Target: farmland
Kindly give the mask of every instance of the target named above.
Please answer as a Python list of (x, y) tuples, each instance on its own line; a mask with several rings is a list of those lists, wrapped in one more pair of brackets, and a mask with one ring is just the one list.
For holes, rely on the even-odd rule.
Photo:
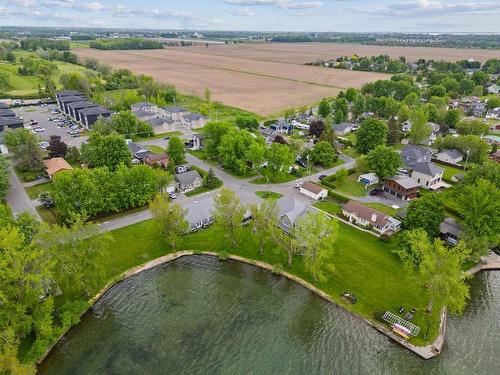
[(138, 74), (152, 75), (157, 81), (173, 83), (181, 92), (202, 96), (206, 87), (210, 88), (213, 99), (234, 107), (241, 108), (263, 115), (268, 115), (277, 113), (286, 108), (312, 104), (327, 96), (334, 96), (340, 91), (348, 87), (360, 87), (365, 83), (380, 79), (386, 79), (388, 75), (377, 73), (330, 70), (298, 64), (262, 60), (231, 56), (232, 49), (228, 48), (228, 56), (220, 56), (216, 54), (219, 48), (195, 47), (191, 48), (168, 48), (163, 50), (145, 51), (104, 51), (89, 49), (77, 49), (73, 51), (81, 57), (93, 57), (116, 68), (127, 68)]

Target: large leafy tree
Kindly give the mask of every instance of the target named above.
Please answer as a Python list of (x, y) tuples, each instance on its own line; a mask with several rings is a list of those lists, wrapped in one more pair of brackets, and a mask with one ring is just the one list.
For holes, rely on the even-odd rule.
[(206, 139), (204, 142), (205, 151), (210, 159), (214, 159), (219, 157), (219, 146), (224, 135), (229, 132), (232, 127), (231, 123), (225, 122), (209, 122), (205, 127)]
[(121, 135), (114, 133), (107, 135), (102, 135), (98, 133), (92, 133), (89, 138), (88, 142), (82, 145), (81, 150), (81, 158), (88, 166), (93, 168), (106, 166), (113, 171), (117, 169), (120, 164), (129, 166), (132, 158), (124, 137)]
[(242, 223), (247, 208), (242, 204), (240, 199), (233, 190), (222, 188), (219, 193), (214, 199), (214, 208), (213, 215), (215, 220), (215, 224), (221, 231), (229, 242), (232, 244), (233, 248), (237, 247), (241, 237), (242, 227)]
[(325, 118), (329, 116), (331, 112), (331, 106), (329, 102), (326, 98), (323, 98), (320, 102), (318, 108), (318, 114), (323, 118)]
[(434, 238), (439, 236), (440, 232), (439, 225), (445, 219), (444, 206), (440, 197), (436, 194), (426, 194), (418, 199), (414, 200), (409, 204), (406, 217), (404, 223), (405, 228), (411, 230), (421, 228), (427, 233), (429, 237)]
[(315, 281), (323, 281), (327, 278), (324, 271), (333, 271), (333, 264), (331, 260), (333, 255), (334, 245), (338, 231), (338, 222), (328, 217), (323, 212), (310, 212), (298, 220), (297, 229), (295, 234), (300, 244), (303, 249), (305, 269), (312, 274)]
[(232, 170), (242, 176), (248, 169), (246, 155), (251, 145), (257, 141), (249, 131), (243, 129), (239, 130), (234, 128), (222, 137), (218, 150), (224, 167)]
[(257, 237), (259, 245), (259, 251), (261, 255), (264, 253), (264, 245), (271, 237), (274, 230), (277, 225), (278, 217), (278, 208), (276, 202), (272, 200), (265, 200), (259, 205), (254, 204), (250, 205), (249, 209), (252, 216), (252, 220), (251, 224), (253, 233)]
[(356, 134), (356, 148), (362, 153), (367, 153), (378, 146), (386, 144), (388, 133), (388, 128), (385, 122), (381, 120), (373, 118), (370, 118), (363, 121), (361, 125)]
[[(460, 313), (465, 306), (466, 301), (469, 296), (469, 287), (466, 282), (466, 276), (462, 269), (462, 265), (469, 256), (470, 250), (466, 248), (465, 243), (461, 241), (458, 245), (452, 248), (445, 246), (443, 242), (439, 239), (431, 240), (424, 231), (420, 231), (410, 240), (410, 247), (420, 260), (418, 265), (415, 269), (420, 283), (424, 286), (428, 301), (427, 311), (431, 312), (435, 304), (442, 306), (447, 306), (452, 313)], [(407, 266), (414, 267), (414, 263), (407, 263)]]
[(384, 145), (381, 145), (370, 151), (366, 157), (368, 164), (370, 170), (372, 171), (381, 179), (395, 174), (398, 168), (402, 166), (402, 161), (399, 154), (392, 148)]
[(175, 136), (170, 138), (167, 151), (171, 161), (176, 165), (177, 165), (181, 164), (185, 162), (185, 158), (186, 150), (182, 140), (178, 137)]
[(500, 190), (490, 181), (480, 178), (473, 184), (462, 185), (456, 199), (458, 205), (458, 209), (462, 217), (468, 244), (473, 248), (475, 258), (486, 253), (489, 245), (498, 245), (500, 241), (500, 210)]
[(325, 167), (331, 166), (334, 162), (338, 160), (338, 156), (336, 155), (335, 150), (331, 143), (325, 141), (321, 141), (316, 144), (311, 151), (310, 157), (313, 163), (319, 164)]
[(9, 177), (9, 164), (7, 160), (2, 156), (0, 154), (0, 201), (4, 200), (6, 196), (10, 186)]
[(309, 131), (310, 134), (316, 137), (320, 137), (323, 132), (324, 132), (325, 128), (325, 122), (324, 124), (323, 120), (317, 119), (313, 119), (315, 120), (311, 121)]
[(411, 129), (409, 133), (409, 138), (413, 144), (421, 144), (425, 142), (428, 138), (432, 132), (432, 128), (427, 122), (427, 116), (423, 108), (417, 108), (412, 111), (410, 116), (410, 120), (412, 124)]
[(265, 159), (266, 152), (266, 148), (264, 144), (256, 142), (253, 142), (249, 147), (245, 153), (245, 158), (250, 162), (253, 169), (260, 170), (260, 167), (263, 163)]
[(187, 209), (182, 208), (179, 204), (171, 204), (168, 198), (159, 194), (151, 201), (149, 206), (154, 218), (158, 225), (159, 229), (165, 236), (171, 245), (174, 252), (179, 239), (182, 235), (186, 234), (189, 228), (189, 224), (185, 217), (187, 213)]
[(19, 167), (27, 170), (38, 171), (43, 168), (43, 161), (40, 147), (38, 142), (39, 140), (36, 135), (24, 128), (17, 129), (6, 131), (4, 137), (5, 143), (14, 154), (15, 158), (18, 162)]
[(65, 157), (67, 152), (68, 147), (65, 143), (61, 141), (61, 137), (56, 135), (51, 135), (49, 139), (49, 144), (48, 149), (50, 158), (59, 157)]
[(294, 152), (290, 148), (289, 146), (277, 143), (272, 143), (270, 147), (267, 149), (266, 156), (268, 163), (268, 169), (270, 177), (275, 178), (284, 173), (287, 173), (289, 166), (294, 162), (295, 156)]

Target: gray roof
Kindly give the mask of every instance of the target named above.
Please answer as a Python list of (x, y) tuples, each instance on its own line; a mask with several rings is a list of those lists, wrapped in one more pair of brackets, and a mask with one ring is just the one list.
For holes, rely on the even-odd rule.
[(431, 155), (432, 153), (431, 149), (426, 147), (412, 145), (408, 145), (402, 149), (401, 154), (406, 157), (414, 159), (418, 159), (428, 155)]
[(188, 110), (184, 108), (175, 106), (165, 106), (161, 108), (168, 112), (173, 113), (188, 112)]
[(175, 180), (181, 185), (189, 185), (193, 183), (197, 178), (201, 179), (201, 177), (197, 170), (192, 170), (184, 173), (176, 174), (175, 175)]
[(86, 116), (96, 115), (111, 114), (111, 111), (102, 107), (94, 107), (92, 108), (87, 108), (81, 111), (80, 113)]
[(212, 211), (214, 206), (214, 202), (213, 197), (208, 197), (208, 198), (197, 200), (192, 201), (184, 205), (184, 208), (188, 210), (184, 218), (191, 223), (195, 223), (208, 218), (212, 217)]
[(7, 126), (12, 125), (23, 124), (23, 120), (17, 117), (0, 117), (0, 126)]
[(6, 103), (2, 102), (0, 102), (0, 109), (8, 109), (9, 107)]
[(67, 96), (61, 97), (59, 98), (61, 102), (66, 103), (68, 103), (78, 101), (82, 101), (85, 97), (82, 95), (76, 96), (72, 95), (74, 96)]
[(344, 123), (336, 124), (335, 124), (331, 127), (335, 130), (333, 131), (344, 131), (353, 127), (353, 124), (345, 122)]
[(410, 189), (415, 188), (420, 186), (415, 180), (409, 177), (400, 175), (396, 175), (391, 177), (387, 178), (388, 180), (392, 180), (396, 182), (400, 185), (405, 189)]
[(134, 143), (129, 143), (127, 146), (131, 152), (137, 159), (141, 160), (152, 152)]
[(207, 117), (197, 113), (191, 113), (184, 116), (184, 119), (188, 121), (195, 121), (201, 119), (207, 119)]
[(279, 126), (287, 128), (293, 125), (291, 125), (291, 124), (284, 120), (280, 120), (275, 124), (273, 125), (278, 126)]
[(307, 210), (307, 206), (303, 203), (293, 198), (282, 198), (277, 201), (279, 212), (279, 218), (285, 215), (289, 218), (292, 223), (295, 223), (299, 217), (303, 215)]
[(414, 172), (415, 171), (429, 176), (433, 176), (435, 175), (443, 172), (443, 169), (438, 167), (433, 163), (429, 162), (430, 163), (423, 162), (419, 162), (417, 163), (413, 163), (411, 166)]
[(61, 91), (56, 93), (56, 97), (60, 98), (70, 96), (83, 96), (83, 93), (82, 93), (78, 91), (67, 90), (65, 91)]
[(442, 150), (439, 154), (444, 154), (450, 157), (451, 158), (456, 159), (464, 156), (463, 155), (463, 154), (457, 150), (455, 149), (450, 149), (446, 150)]
[(72, 102), (68, 104), (68, 106), (74, 109), (87, 108), (96, 107), (100, 106), (92, 102), (83, 100), (83, 101)]
[(152, 108), (150, 107), (155, 107), (156, 105), (150, 102), (140, 102), (131, 105), (131, 109), (134, 110), (134, 108), (142, 108), (147, 107)]
[(440, 233), (445, 234), (452, 234), (457, 237), (459, 237), (463, 231), (463, 226), (452, 218), (445, 218), (443, 222), (441, 223), (440, 224)]
[(149, 119), (144, 122), (146, 122), (150, 124), (152, 126), (161, 126), (166, 123), (170, 124), (175, 122), (173, 120), (164, 118), (154, 117), (156, 118)]
[(137, 111), (133, 111), (133, 113), (136, 117), (137, 118), (142, 118), (154, 115), (155, 114), (151, 114), (153, 113), (148, 111), (142, 110), (135, 110)]
[(0, 117), (14, 117), (16, 115), (15, 112), (11, 109), (0, 109)]

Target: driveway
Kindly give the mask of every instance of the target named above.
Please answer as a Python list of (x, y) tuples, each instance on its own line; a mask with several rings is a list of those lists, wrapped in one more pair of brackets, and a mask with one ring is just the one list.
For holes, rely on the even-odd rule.
[(13, 215), (17, 215), (23, 212), (27, 212), (32, 215), (41, 222), (41, 218), (36, 210), (34, 202), (32, 202), (26, 193), (22, 184), (11, 167), (9, 176), (10, 188), (6, 198), (7, 203), (11, 207)]

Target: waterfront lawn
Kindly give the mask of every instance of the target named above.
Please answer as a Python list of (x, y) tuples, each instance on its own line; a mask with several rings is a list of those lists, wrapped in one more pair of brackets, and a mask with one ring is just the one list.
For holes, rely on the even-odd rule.
[[(417, 345), (426, 343), (423, 337), (429, 323), (433, 323), (429, 335), (430, 341), (436, 337), (439, 324), (439, 306), (435, 306), (433, 314), (429, 317), (424, 313), (426, 302), (422, 289), (413, 277), (403, 267), (397, 256), (391, 252), (395, 242), (384, 242), (376, 237), (339, 222), (339, 232), (333, 261), (335, 268), (325, 283), (315, 283), (310, 274), (305, 271), (303, 262), (300, 256), (295, 256), (291, 267), (287, 266), (285, 253), (276, 249), (272, 242), (267, 245), (263, 257), (258, 252), (257, 240), (249, 228), (245, 228), (239, 246), (232, 248), (219, 229), (214, 227), (185, 236), (178, 243), (177, 250), (209, 251), (239, 255), (250, 259), (261, 260), (273, 265), (281, 264), (284, 270), (292, 273), (314, 284), (327, 293), (338, 303), (361, 316), (374, 320), (376, 314), (388, 310), (395, 312), (401, 305), (407, 310), (413, 307), (417, 307), (417, 313), (413, 322), (421, 327), (421, 334), (410, 341)], [(101, 261), (106, 273), (99, 283), (99, 289), (109, 281), (115, 279), (126, 270), (168, 253), (172, 251), (166, 239), (158, 229), (154, 221), (149, 220), (111, 232), (114, 239), (110, 247), (102, 254)], [(340, 293), (347, 291), (357, 294), (358, 302), (352, 305), (341, 298)], [(58, 299), (58, 304), (63, 303), (72, 296), (71, 291), (65, 291)]]

